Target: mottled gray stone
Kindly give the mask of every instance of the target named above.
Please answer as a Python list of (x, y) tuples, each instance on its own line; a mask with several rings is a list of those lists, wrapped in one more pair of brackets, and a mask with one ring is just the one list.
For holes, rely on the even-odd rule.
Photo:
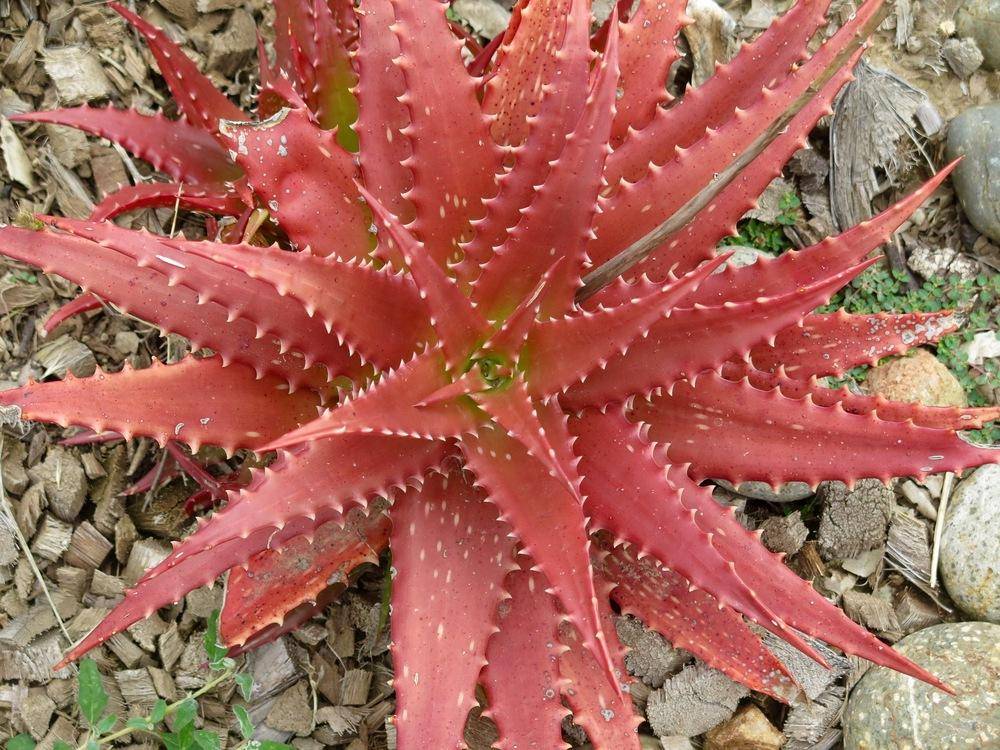
[(849, 490), (845, 484), (839, 481), (825, 482), (820, 485), (817, 495), (824, 507), (819, 529), (819, 546), (822, 557), (827, 560), (841, 560), (850, 559), (884, 544), (888, 525), (894, 504), (894, 492), (877, 479), (864, 479), (857, 481), (853, 490)]
[(942, 624), (915, 633), (901, 640), (895, 648), (951, 686), (957, 695), (951, 696), (927, 684), (883, 667), (872, 667), (852, 691), (843, 719), (845, 750), (962, 750), (1000, 747), (1000, 626), (988, 623), (967, 622)]
[(1000, 624), (1000, 463), (981, 467), (971, 476), (959, 484), (950, 504), (942, 539), (940, 570), (946, 588), (951, 596), (963, 611), (975, 618)]
[(952, 175), (952, 180), (968, 220), (977, 229), (992, 240), (1000, 242), (1000, 102), (968, 109), (951, 122), (947, 142), (948, 159), (965, 156)]
[(452, 8), (463, 20), (467, 21), (476, 33), (486, 38), (491, 39), (505, 30), (510, 20), (510, 12), (500, 5), (492, 0), (456, 0), (452, 4)]
[(808, 484), (801, 482), (792, 482), (779, 486), (777, 490), (772, 489), (769, 484), (759, 481), (751, 481), (743, 482), (737, 487), (724, 480), (714, 480), (721, 486), (742, 496), (769, 502), (780, 503), (794, 502), (808, 497), (814, 493)]
[(975, 40), (969, 37), (959, 39), (953, 38), (946, 41), (942, 47), (941, 52), (942, 56), (955, 73), (961, 78), (966, 79), (983, 65), (984, 57)]
[(1000, 70), (1000, 0), (967, 0), (958, 11), (955, 17), (957, 34), (975, 39), (984, 57), (984, 66), (991, 70)]

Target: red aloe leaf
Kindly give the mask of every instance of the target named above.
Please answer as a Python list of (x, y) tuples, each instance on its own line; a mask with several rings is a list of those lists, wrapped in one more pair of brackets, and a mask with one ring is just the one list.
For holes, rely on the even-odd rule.
[[(619, 406), (603, 412), (588, 410), (571, 421), (571, 431), (577, 438), (576, 448), (582, 457), (580, 471), (584, 478), (583, 492), (587, 499), (585, 507), (593, 530), (608, 530), (619, 540), (634, 545), (640, 555), (652, 555), (666, 567), (676, 571), (694, 585), (709, 592), (722, 604), (740, 612), (822, 664), (822, 657), (794, 631), (789, 628), (757, 593), (733, 574), (731, 561), (722, 556), (713, 537), (699, 527), (694, 516), (684, 505), (678, 489), (669, 483), (665, 473), (654, 459), (653, 449), (640, 438), (640, 428), (628, 421)], [(819, 599), (819, 593), (813, 592), (812, 599)]]
[(759, 197), (796, 151), (807, 146), (807, 137), (821, 118), (832, 113), (832, 104), (838, 92), (854, 78), (853, 69), (862, 53), (860, 49), (842, 69), (835, 74), (806, 106), (792, 118), (787, 127), (698, 214), (697, 219), (663, 240), (659, 247), (655, 250), (631, 272), (630, 277), (642, 272), (655, 279), (663, 278), (672, 270), (680, 272), (713, 255), (717, 245), (722, 239), (737, 234), (737, 222), (756, 205)]
[(761, 343), (751, 349), (749, 358), (757, 369), (773, 372), (780, 367), (789, 377), (805, 380), (812, 376), (839, 375), (858, 365), (873, 364), (883, 357), (902, 353), (915, 346), (935, 341), (943, 335), (958, 329), (958, 321), (951, 311), (894, 315), (886, 313), (867, 315), (850, 315), (842, 311), (831, 314), (814, 314), (806, 317), (798, 325), (790, 326), (777, 334), (773, 344)]
[[(223, 367), (218, 357), (199, 359), (189, 357), (174, 365), (153, 364), (150, 368), (136, 370), (127, 365), (120, 373), (99, 372), (90, 378), (76, 378), (69, 374), (63, 382), (35, 383), (0, 393), (0, 404), (20, 406), (23, 418), (59, 424), (87, 427), (97, 432), (114, 431), (127, 438), (137, 435), (152, 437), (162, 445), (173, 440), (184, 442), (196, 451), (203, 444), (219, 445), (231, 454), (235, 449), (256, 447), (314, 418), (319, 401), (314, 393), (302, 389), (290, 395), (284, 380), (272, 375), (258, 380), (248, 367), (235, 364)], [(197, 396), (210, 383), (212, 389)]]
[(709, 665), (748, 687), (788, 703), (802, 692), (789, 676), (785, 667), (762, 643), (735, 611), (722, 605), (708, 592), (695, 588), (677, 572), (659, 566), (650, 558), (638, 559), (631, 547), (621, 544), (610, 551), (595, 567), (613, 586), (611, 597), (625, 614), (634, 615), (666, 637), (674, 647), (687, 650)]
[[(497, 195), (485, 202), (485, 218), (475, 223), (475, 236), (463, 249), (472, 262), (481, 263), (490, 258), (495, 248), (505, 243), (510, 230), (521, 220), (521, 213), (535, 198), (536, 187), (544, 182), (552, 161), (562, 152), (566, 135), (578, 125), (587, 95), (587, 78), (591, 54), (588, 43), (590, 16), (588, 3), (583, 0), (536, 0), (530, 3), (518, 3), (506, 36), (514, 35), (493, 79), (485, 87), (484, 110), (497, 116), (491, 129), (497, 141), (504, 144), (527, 139), (520, 147), (512, 150), (513, 167), (499, 178)], [(517, 90), (540, 82), (546, 86), (543, 98), (508, 96), (504, 86), (516, 84)], [(549, 40), (545, 45), (536, 43), (539, 37)], [(517, 25), (523, 14), (524, 28)]]
[(474, 429), (480, 421), (471, 402), (451, 398), (426, 405), (421, 403), (451, 383), (440, 350), (436, 349), (412, 359), (397, 370), (388, 372), (366, 391), (328, 411), (307, 424), (280, 437), (268, 445), (267, 449), (281, 448), (308, 442), (334, 435), (368, 433), (436, 439), (455, 437)]
[(670, 3), (659, 0), (640, 0), (634, 16), (620, 24), (621, 51), (620, 58), (621, 69), (620, 92), (611, 138), (612, 145), (619, 146), (631, 129), (640, 130), (650, 123), (662, 104), (668, 103), (667, 81), (670, 68), (679, 57), (675, 44), (675, 39), (684, 20), (682, 15), (683, 7), (680, 3)]
[(98, 309), (102, 307), (101, 299), (90, 293), (84, 293), (59, 307), (45, 322), (43, 328), (48, 335), (62, 323), (72, 317), (89, 311)]
[(392, 527), (391, 545), (394, 571), (391, 629), (397, 703), (395, 720), (399, 747), (449, 748), (461, 746), (467, 714), (476, 703), (475, 686), (485, 660), (488, 638), (496, 630), (495, 611), (503, 595), (503, 579), (514, 566), (509, 529), (496, 518), (497, 512), (462, 474), (431, 474), (420, 491), (411, 490), (396, 499), (391, 509)]
[[(589, 39), (590, 8), (588, 3), (577, 0), (532, 0), (517, 5), (496, 55), (496, 64), (484, 87), (483, 110), (494, 118), (490, 127), (494, 140), (503, 145), (519, 146), (536, 133), (544, 142), (556, 147), (555, 139), (572, 130), (582, 111), (590, 58)], [(545, 128), (534, 128), (530, 121), (546, 108)], [(552, 158), (553, 151), (544, 148), (546, 158)], [(538, 147), (533, 136), (532, 152)]]
[(891, 234), (937, 189), (958, 163), (952, 162), (910, 195), (894, 204), (876, 216), (855, 226), (839, 235), (831, 237), (801, 251), (789, 251), (774, 259), (759, 258), (756, 263), (739, 269), (729, 268), (701, 284), (693, 297), (694, 301), (710, 305), (726, 302), (743, 302), (766, 296), (787, 293), (799, 287), (813, 284), (829, 273), (830, 269), (841, 269), (858, 262), (890, 238)]
[(330, 377), (357, 373), (359, 362), (345, 368), (352, 358), (351, 353), (333, 337), (327, 335), (322, 321), (308, 316), (306, 308), (293, 298), (280, 296), (270, 283), (254, 279), (244, 273), (186, 251), (201, 246), (200, 242), (167, 239), (145, 232), (135, 232), (108, 222), (96, 222), (50, 217), (39, 217), (44, 221), (61, 229), (92, 241), (132, 259), (139, 268), (151, 268), (161, 274), (168, 287), (184, 286), (198, 294), (198, 304), (217, 303), (225, 308), (229, 319), (246, 321), (253, 325), (257, 337), (269, 334), (279, 341), (283, 349), (300, 353), (307, 368), (318, 362), (326, 368)]
[(560, 750), (571, 747), (561, 737), (561, 720), (570, 713), (559, 701), (567, 681), (559, 675), (558, 658), (565, 649), (558, 640), (558, 627), (563, 617), (548, 592), (548, 582), (545, 576), (531, 569), (530, 563), (522, 555), (518, 560), (521, 569), (508, 575), (505, 586), (511, 597), (498, 605), (499, 631), (490, 639), (486, 654), (487, 662), (483, 674), (483, 683), (489, 706), (483, 715), (494, 719), (501, 737), (495, 745), (499, 750), (518, 750), (522, 748), (542, 748)]
[(614, 115), (618, 76), (617, 29), (610, 37), (583, 112), (575, 127), (565, 138), (565, 144), (557, 158), (551, 162), (548, 175), (518, 223), (505, 238), (503, 244), (484, 266), (474, 288), (473, 297), (490, 320), (503, 319), (530, 293), (556, 261), (563, 260), (555, 276), (545, 288), (542, 315), (563, 315), (572, 308), (574, 295), (581, 282), (581, 274), (586, 258), (584, 247), (591, 233), (603, 168), (603, 158), (609, 151), (607, 144)]
[[(275, 246), (264, 248), (253, 246), (206, 242), (170, 242), (186, 252), (220, 263), (274, 287), (278, 295), (291, 297), (299, 302), (309, 317), (315, 316), (352, 351), (357, 350), (365, 359), (380, 368), (396, 367), (432, 336), (423, 305), (411, 279), (364, 263), (339, 261), (330, 256), (315, 255), (309, 250), (286, 252)], [(378, 300), (378, 316), (371, 315), (372, 300)]]
[(949, 690), (941, 681), (880, 641), (873, 635), (849, 619), (837, 606), (820, 596), (809, 583), (801, 579), (781, 563), (782, 556), (768, 551), (755, 536), (739, 523), (731, 509), (725, 509), (716, 502), (709, 491), (693, 483), (683, 467), (671, 466), (668, 471), (669, 482), (678, 489), (678, 498), (702, 530), (711, 535), (716, 549), (730, 562), (734, 576), (748, 586), (784, 621), (801, 630), (836, 646), (848, 654), (856, 655), (929, 683), (944, 690)]
[(649, 434), (672, 464), (692, 464), (691, 474), (698, 479), (717, 477), (738, 484), (748, 480), (761, 480), (776, 485), (799, 480), (814, 486), (820, 481), (837, 479), (849, 482), (867, 476), (887, 481), (893, 477), (954, 471), (998, 460), (1000, 451), (969, 445), (952, 432), (881, 420), (874, 414), (849, 414), (839, 405), (824, 407), (816, 405), (811, 398), (789, 398), (776, 389), (763, 391), (746, 382), (731, 382), (714, 373), (705, 373), (693, 384), (685, 380), (675, 384), (672, 394), (662, 393), (636, 405), (636, 417), (650, 424)]
[(487, 325), (483, 317), (459, 286), (450, 279), (442, 266), (435, 262), (426, 243), (421, 244), (398, 220), (368, 192), (362, 188), (362, 193), (389, 236), (391, 244), (398, 250), (417, 286), (431, 323), (447, 356), (449, 365), (454, 365), (467, 356), (474, 345), (486, 337)]
[[(257, 41), (259, 72), (259, 82), (260, 90), (257, 97), (257, 115), (259, 119), (267, 119), (274, 115), (284, 107), (307, 107), (305, 102), (285, 71), (270, 66), (264, 41), (258, 31)], [(274, 46), (278, 47), (282, 36), (279, 32), (280, 26), (276, 19), (275, 27), (276, 37)], [(280, 4), (276, 2), (276, 14), (280, 14), (278, 8)]]
[[(552, 586), (553, 591), (567, 612), (570, 620), (579, 630), (588, 649), (598, 660), (608, 680), (614, 682), (614, 672), (596, 605), (596, 594), (588, 556), (590, 542), (586, 535), (583, 509), (578, 499), (568, 491), (562, 482), (550, 476), (548, 468), (530, 456), (522, 444), (493, 425), (486, 425), (474, 436), (464, 438), (462, 444), (467, 466), (475, 472), (479, 483), (487, 489), (489, 500), (500, 508), (503, 519), (514, 529), (526, 553), (530, 555)], [(545, 429), (554, 435), (562, 431), (553, 419), (545, 423)], [(553, 415), (548, 411), (539, 416), (546, 421)]]
[[(649, 115), (654, 115), (648, 124), (640, 124), (608, 160), (607, 181), (615, 186), (622, 178), (635, 182), (644, 175), (651, 164), (661, 165), (674, 158), (677, 147), (688, 148), (711, 128), (716, 128), (731, 118), (735, 109), (745, 110), (765, 97), (764, 88), (773, 88), (776, 82), (788, 75), (792, 66), (808, 54), (806, 44), (825, 20), (829, 1), (799, 0), (789, 11), (775, 21), (753, 42), (745, 45), (731, 62), (717, 67), (714, 75), (700, 86), (686, 90), (682, 99), (669, 109), (653, 110)], [(656, 39), (663, 47), (672, 48), (674, 34), (662, 34)], [(636, 93), (649, 96), (648, 90)]]
[(388, 543), (390, 525), (388, 517), (382, 510), (373, 508), (368, 515), (359, 508), (351, 511), (344, 517), (316, 528), (314, 535), (297, 537), (280, 549), (267, 549), (251, 557), (245, 568), (235, 566), (229, 573), (225, 593), (225, 601), (220, 615), (219, 632), (224, 643), (231, 646), (243, 646), (266, 627), (285, 624), (288, 615), (307, 602), (316, 603), (331, 585), (345, 584), (351, 571), (363, 563), (377, 563), (379, 553)]
[[(604, 578), (594, 577), (599, 596), (598, 603), (604, 631), (609, 640), (608, 644), (622, 692), (615, 692), (609, 684), (600, 666), (582, 644), (578, 632), (568, 622), (559, 625), (559, 640), (568, 649), (559, 656), (559, 672), (564, 682), (563, 697), (572, 709), (575, 722), (584, 729), (594, 746), (619, 750), (641, 750), (637, 729), (643, 719), (636, 714), (628, 689), (629, 678), (624, 663), (624, 648), (619, 640), (608, 598), (612, 586)], [(536, 594), (535, 599), (542, 606), (551, 606), (551, 596)]]
[(272, 467), (256, 472), (250, 486), (230, 496), (230, 503), (181, 543), (165, 560), (150, 570), (100, 624), (67, 652), (63, 662), (72, 661), (162, 606), (176, 602), (189, 591), (211, 581), (229, 569), (244, 563), (261, 550), (278, 548), (291, 539), (311, 532), (318, 526), (331, 521), (355, 507), (366, 507), (370, 498), (386, 494), (391, 487), (403, 484), (444, 460), (446, 447), (441, 444), (407, 439), (365, 435), (333, 438), (311, 445), (297, 454), (284, 454)]
[(257, 123), (227, 122), (221, 131), (236, 161), (245, 171), (249, 184), (298, 248), (310, 247), (315, 254), (333, 256), (342, 260), (364, 259), (370, 255), (373, 244), (369, 231), (370, 220), (354, 185), (358, 175), (353, 156), (338, 145), (334, 133), (321, 129), (302, 109), (285, 109), (267, 120)]
[[(236, 362), (248, 365), (259, 375), (274, 374), (284, 378), (293, 386), (309, 384), (322, 387), (327, 381), (327, 374), (318, 368), (306, 370), (300, 357), (285, 355), (278, 341), (271, 337), (257, 338), (257, 327), (244, 320), (230, 320), (230, 312), (222, 305), (215, 303), (198, 304), (198, 294), (184, 286), (170, 286), (167, 276), (152, 268), (137, 267), (135, 259), (100, 244), (68, 235), (6, 227), (0, 229), (0, 246), (6, 256), (37, 266), (46, 273), (55, 273), (80, 285), (85, 292), (93, 292), (117, 306), (120, 310), (156, 324), (164, 333), (175, 332), (190, 339), (194, 350), (207, 347), (218, 353), (224, 364)], [(337, 372), (351, 372), (355, 367), (343, 352), (338, 354), (335, 348), (326, 346), (330, 361), (337, 356)]]
[(740, 154), (796, 101), (835, 59), (845, 49), (853, 42), (858, 32), (879, 9), (883, 0), (868, 0), (838, 32), (833, 38), (775, 88), (768, 91), (746, 109), (736, 108), (729, 119), (683, 150), (662, 167), (651, 168), (639, 182), (619, 186), (608, 198), (596, 220), (597, 239), (589, 250), (594, 260), (599, 262), (648, 233), (690, 200), (733, 160), (733, 154)]
[(547, 403), (532, 399), (522, 378), (517, 377), (503, 388), (487, 390), (473, 395), (474, 400), (512, 437), (521, 444), (531, 457), (546, 467), (550, 476), (560, 482), (578, 502), (583, 503), (579, 493), (580, 478), (575, 469), (576, 461), (571, 445), (572, 441), (565, 427), (565, 421), (560, 408), (554, 400)]
[(182, 50), (161, 31), (136, 14), (115, 1), (108, 4), (144, 37), (175, 100), (188, 121), (213, 135), (218, 133), (220, 120), (231, 120), (238, 121), (246, 119), (242, 111), (214, 87), (210, 80), (200, 72), (195, 64)]
[(987, 422), (1000, 419), (1000, 406), (968, 408), (925, 406), (921, 404), (887, 400), (879, 395), (871, 396), (852, 393), (846, 388), (829, 388), (819, 384), (812, 378), (808, 380), (786, 377), (780, 368), (775, 372), (765, 372), (756, 369), (744, 362), (729, 362), (719, 370), (725, 379), (737, 381), (745, 377), (757, 389), (768, 390), (778, 387), (784, 395), (790, 398), (803, 398), (807, 396), (818, 406), (831, 406), (838, 405), (845, 411), (852, 414), (864, 414), (875, 413), (879, 419), (895, 422), (911, 421), (916, 426), (950, 430), (980, 429)]
[(408, 110), (409, 122), (403, 133), (410, 139), (412, 154), (404, 165), (412, 171), (414, 186), (406, 196), (413, 204), (416, 219), (409, 227), (443, 268), (448, 260), (457, 260), (461, 253), (457, 243), (470, 237), (470, 221), (483, 216), (482, 200), (495, 192), (495, 177), (500, 167), (500, 152), (490, 137), (487, 118), (482, 114), (476, 92), (476, 81), (466, 70), (461, 58), (461, 42), (452, 34), (445, 16), (447, 4), (438, 0), (392, 0), (396, 22), (389, 27), (398, 40), (400, 53), (394, 62), (402, 73), (406, 89), (402, 99)]
[(404, 197), (413, 185), (411, 173), (404, 165), (411, 154), (410, 141), (402, 132), (409, 123), (408, 107), (399, 100), (406, 88), (402, 72), (392, 61), (401, 54), (396, 36), (385, 31), (395, 18), (391, 0), (361, 0), (359, 13), (360, 39), (355, 59), (359, 75), (358, 93), (359, 113), (356, 128), (360, 143), (360, 167), (365, 187), (405, 225), (413, 221), (413, 207)]
[(634, 394), (644, 394), (706, 369), (717, 367), (733, 356), (744, 357), (752, 346), (798, 320), (807, 312), (825, 303), (840, 288), (872, 264), (872, 259), (810, 285), (781, 296), (740, 303), (726, 303), (719, 307), (701, 307), (674, 309), (668, 318), (652, 325), (644, 337), (634, 340), (625, 353), (612, 357), (603, 368), (594, 370), (579, 384), (571, 387), (562, 400), (565, 405), (571, 408), (602, 405), (614, 400), (622, 400)]
[[(336, 129), (338, 143), (348, 151), (358, 152), (358, 139), (351, 127), (358, 117), (358, 102), (352, 91), (359, 79), (353, 68), (345, 31), (338, 23), (327, 0), (308, 0), (297, 5), (304, 7), (311, 37), (309, 46), (303, 45), (303, 51), (308, 50), (308, 57), (305, 61), (313, 84), (306, 88), (305, 95), (319, 125), (325, 129)], [(353, 5), (342, 1), (339, 5), (346, 6), (353, 13)]]
[(16, 121), (50, 123), (73, 127), (118, 144), (134, 155), (150, 163), (155, 169), (168, 175), (176, 181), (195, 183), (219, 183), (238, 179), (242, 172), (228, 157), (225, 151), (209, 133), (184, 121), (169, 120), (160, 114), (144, 115), (132, 110), (118, 110), (111, 107), (100, 108), (82, 107), (14, 115), (10, 119)]
[[(584, 380), (591, 371), (600, 370), (614, 357), (629, 357), (629, 345), (643, 339), (672, 313), (673, 307), (684, 300), (694, 288), (726, 261), (726, 256), (720, 256), (678, 280), (653, 289), (644, 296), (613, 308), (581, 313), (537, 324), (528, 335), (519, 363), (526, 372), (532, 395), (540, 397), (558, 393), (581, 381), (585, 390), (590, 382)], [(578, 389), (570, 393), (575, 402)]]
[(105, 221), (126, 212), (146, 208), (175, 207), (179, 209), (209, 213), (233, 215), (239, 214), (246, 206), (234, 192), (220, 186), (187, 185), (180, 183), (143, 183), (138, 185), (124, 187), (105, 197), (91, 212), (90, 219), (94, 221)]

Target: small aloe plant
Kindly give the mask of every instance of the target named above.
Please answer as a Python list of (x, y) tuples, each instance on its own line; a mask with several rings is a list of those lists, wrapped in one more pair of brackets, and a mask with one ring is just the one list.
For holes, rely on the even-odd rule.
[[(16, 119), (72, 125), (120, 143), (164, 172), (171, 181), (126, 188), (103, 202), (89, 222), (42, 215), (38, 225), (0, 229), (0, 252), (75, 281), (92, 294), (212, 352), (169, 365), (26, 386), (0, 395), (28, 418), (168, 441), (277, 452), (276, 459), (142, 578), (100, 625), (68, 651), (70, 661), (198, 586), (229, 572), (220, 631), (234, 653), (281, 635), (321, 611), (350, 570), (392, 548), (391, 631), (398, 748), (456, 748), (481, 684), (504, 747), (561, 747), (560, 722), (569, 710), (599, 748), (637, 749), (639, 740), (610, 602), (644, 619), (673, 642), (755, 689), (788, 701), (800, 692), (791, 675), (749, 628), (746, 617), (823, 663), (802, 632), (942, 688), (943, 683), (854, 623), (772, 554), (699, 484), (705, 479), (819, 482), (959, 470), (998, 459), (998, 452), (960, 440), (956, 432), (998, 417), (998, 409), (938, 409), (829, 389), (818, 379), (930, 341), (957, 326), (949, 312), (857, 315), (812, 312), (876, 261), (867, 258), (947, 178), (948, 169), (874, 219), (811, 247), (735, 270), (716, 251), (851, 77), (864, 34), (879, 22), (882, 0), (866, 0), (835, 35), (809, 46), (824, 24), (828, 0), (801, 0), (704, 84), (671, 101), (666, 88), (684, 5), (656, 0), (623, 3), (593, 40), (587, 0), (521, 0), (503, 37), (468, 61), (439, 0), (276, 0), (275, 65), (262, 55), (256, 120), (219, 93), (171, 40), (133, 12), (110, 4), (145, 37), (184, 118), (85, 108), (29, 114)], [(130, 231), (106, 220), (125, 209), (175, 205), (209, 214), (210, 239), (197, 241)]]

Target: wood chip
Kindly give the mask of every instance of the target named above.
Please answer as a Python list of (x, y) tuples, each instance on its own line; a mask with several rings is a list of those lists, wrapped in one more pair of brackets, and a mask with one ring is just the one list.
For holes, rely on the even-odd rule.
[(281, 694), (274, 703), (268, 713), (266, 720), (267, 725), (273, 729), (280, 731), (291, 732), (300, 736), (305, 736), (311, 733), (314, 728), (313, 714), (309, 693), (308, 683), (304, 680), (300, 680)]
[(106, 643), (108, 647), (121, 661), (129, 669), (136, 667), (140, 662), (144, 653), (126, 633), (118, 633), (108, 639)]
[(127, 631), (140, 647), (151, 653), (156, 650), (159, 637), (168, 631), (169, 626), (156, 612), (128, 627)]
[(329, 662), (319, 653), (314, 653), (311, 660), (313, 684), (318, 693), (333, 705), (339, 705), (341, 701), (341, 678), (337, 667)]
[(341, 704), (348, 706), (359, 706), (367, 703), (369, 690), (372, 678), (372, 672), (360, 669), (351, 669), (346, 671), (342, 679), (341, 688)]
[(43, 518), (36, 535), (31, 545), (32, 552), (37, 556), (56, 563), (70, 546), (73, 532), (72, 526), (50, 514), (46, 513)]
[(60, 446), (50, 446), (43, 462), (30, 468), (27, 473), (32, 480), (43, 485), (50, 509), (61, 520), (72, 523), (76, 520), (87, 496), (88, 485), (82, 464), (74, 453)]
[(27, 539), (33, 537), (38, 528), (38, 523), (48, 505), (43, 486), (38, 484), (30, 486), (17, 503), (11, 501), (14, 509), (14, 515), (19, 527)]
[(110, 82), (105, 74), (97, 56), (91, 48), (80, 45), (73, 45), (60, 48), (50, 48), (45, 50), (43, 56), (45, 70), (53, 81), (61, 103), (69, 106), (82, 104), (108, 97), (112, 91)]
[(123, 596), (126, 588), (124, 582), (121, 578), (104, 573), (99, 570), (95, 570), (93, 576), (90, 589), (93, 594), (104, 597), (115, 598)]
[(129, 709), (132, 716), (146, 715), (160, 697), (156, 689), (150, 673), (145, 669), (130, 669), (115, 672), (114, 676), (124, 700)]
[(77, 744), (77, 735), (75, 726), (70, 720), (60, 715), (53, 724), (49, 731), (42, 741), (36, 746), (36, 750), (53, 750), (57, 742), (61, 742), (69, 745), (74, 748)]
[(171, 553), (171, 546), (166, 542), (159, 540), (146, 538), (136, 541), (133, 545), (125, 568), (121, 576), (128, 587), (133, 586), (146, 571), (164, 560)]
[(84, 471), (88, 479), (93, 480), (106, 476), (106, 472), (103, 465), (98, 458), (93, 452), (83, 452), (80, 456)]
[(35, 186), (35, 180), (31, 161), (13, 126), (6, 117), (0, 117), (0, 149), (3, 153), (4, 162), (9, 176), (29, 190), (33, 190)]
[(60, 633), (51, 630), (23, 649), (7, 651), (0, 650), (0, 680), (24, 680), (41, 684), (54, 677), (67, 677), (71, 674), (68, 666), (57, 672), (52, 669), (61, 660), (65, 644)]
[(58, 581), (60, 590), (75, 599), (81, 600), (84, 594), (89, 590), (92, 579), (92, 570), (68, 566), (62, 566), (56, 572), (56, 580)]
[(48, 696), (43, 688), (32, 688), (26, 698), (17, 711), (16, 717), (25, 730), (36, 740), (41, 740), (48, 732), (51, 719), (56, 707), (55, 702)]
[(854, 590), (848, 590), (843, 595), (842, 604), (846, 614), (854, 621), (875, 632), (890, 642), (897, 640), (902, 636), (900, 625), (893, 609), (890, 603), (870, 594)]
[(70, 547), (65, 558), (66, 562), (77, 567), (93, 569), (99, 567), (112, 548), (113, 544), (101, 534), (91, 523), (84, 521), (74, 531)]
[(2, 462), (0, 464), (3, 476), (3, 486), (6, 492), (20, 497), (28, 487), (30, 481), (25, 467), (26, 455), (26, 449), (23, 443), (8, 439), (4, 441)]
[(133, 545), (138, 538), (138, 532), (131, 518), (122, 510), (121, 516), (116, 522), (113, 528), (113, 532), (115, 541), (115, 557), (119, 562), (124, 563), (128, 560), (131, 554)]
[(167, 701), (168, 703), (176, 700), (178, 695), (175, 683), (170, 673), (166, 670), (151, 666), (147, 668), (157, 694), (161, 698)]
[(172, 623), (164, 634), (159, 637), (158, 642), (158, 648), (160, 659), (164, 669), (172, 672), (174, 667), (182, 654), (184, 650), (184, 642), (179, 636), (176, 624)]

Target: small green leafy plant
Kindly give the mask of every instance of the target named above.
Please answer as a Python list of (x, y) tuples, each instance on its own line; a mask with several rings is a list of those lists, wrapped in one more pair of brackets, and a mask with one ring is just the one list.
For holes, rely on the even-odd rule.
[[(964, 323), (959, 331), (943, 336), (936, 345), (936, 356), (956, 376), (966, 393), (970, 406), (985, 406), (989, 403), (981, 390), (983, 386), (1000, 382), (1000, 364), (995, 360), (985, 360), (981, 366), (970, 365), (964, 347), (978, 333), (996, 327), (996, 312), (1000, 303), (1000, 275), (982, 273), (973, 278), (964, 278), (955, 274), (931, 277), (915, 290), (908, 288), (906, 273), (877, 266), (867, 271), (838, 293), (822, 311), (829, 312), (842, 308), (849, 313), (868, 314), (886, 310), (902, 313), (927, 312), (954, 309), (962, 315)], [(1000, 444), (1000, 424), (995, 422), (981, 429), (969, 432), (969, 437), (978, 443)], [(838, 382), (864, 382), (868, 367), (856, 367)]]
[[(253, 682), (251, 674), (238, 671), (236, 661), (227, 656), (227, 648), (220, 644), (218, 636), (219, 613), (215, 612), (209, 619), (204, 642), (212, 677), (198, 690), (173, 703), (161, 699), (156, 702), (148, 715), (130, 718), (121, 725), (120, 717), (106, 712), (109, 698), (104, 688), (96, 662), (91, 659), (81, 660), (78, 675), (78, 705), (80, 717), (87, 727), (87, 734), (76, 750), (97, 750), (133, 732), (145, 733), (155, 736), (167, 750), (221, 750), (221, 739), (216, 733), (196, 728), (195, 722), (198, 712), (198, 698), (232, 678), (244, 699), (249, 700)], [(293, 750), (287, 745), (270, 741), (252, 740), (254, 728), (246, 708), (237, 704), (232, 708), (244, 742), (236, 750)], [(6, 750), (34, 750), (36, 744), (28, 734), (19, 734), (7, 742)], [(52, 750), (73, 750), (67, 743), (57, 740)]]
[(801, 201), (795, 193), (789, 191), (779, 199), (780, 212), (773, 223), (751, 218), (739, 222), (737, 234), (722, 241), (722, 246), (738, 246), (753, 247), (772, 254), (779, 254), (791, 248), (792, 244), (784, 232), (784, 227), (794, 225), (800, 213)]

